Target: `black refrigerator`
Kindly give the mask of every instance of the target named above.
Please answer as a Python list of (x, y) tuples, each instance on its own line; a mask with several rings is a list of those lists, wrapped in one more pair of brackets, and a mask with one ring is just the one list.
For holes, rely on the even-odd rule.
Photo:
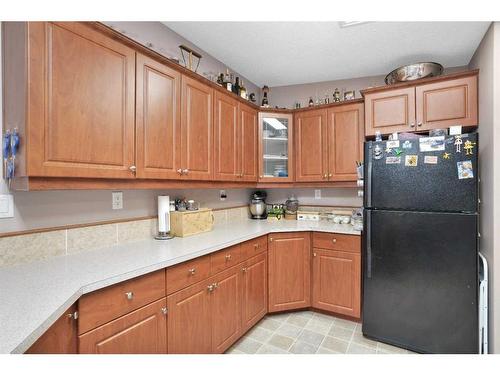
[(479, 353), (478, 302), (478, 144), (477, 132), (458, 136), (427, 137), (396, 141), (366, 142), (364, 152), (364, 192), (363, 271), (362, 331), (365, 336), (414, 351), (424, 353)]

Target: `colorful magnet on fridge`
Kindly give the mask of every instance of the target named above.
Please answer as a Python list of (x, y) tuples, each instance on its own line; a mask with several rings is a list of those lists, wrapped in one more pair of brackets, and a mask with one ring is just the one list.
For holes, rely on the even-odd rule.
[(464, 145), (464, 148), (466, 152), (466, 155), (473, 155), (473, 149), (476, 143), (471, 141), (467, 140)]
[(456, 152), (458, 153), (461, 153), (461, 150), (463, 141), (461, 135), (456, 135), (454, 144), (456, 148)]
[(373, 151), (374, 159), (378, 160), (382, 158), (382, 150), (380, 146), (378, 145), (376, 145)]
[(398, 148), (397, 148), (393, 150), (395, 151), (394, 152), (396, 156), (400, 156), (403, 152), (404, 151)]
[(414, 167), (418, 165), (418, 155), (406, 155), (405, 160), (405, 166), (407, 166)]
[(408, 140), (407, 140), (403, 142), (402, 147), (404, 149), (411, 149), (412, 147), (412, 142), (411, 142)]
[(451, 154), (446, 152), (443, 154), (443, 159), (450, 159)]
[(461, 179), (467, 179), (472, 178), (474, 177), (473, 173), (473, 169), (472, 162), (469, 160), (465, 160), (467, 161), (463, 161), (457, 162), (457, 166), (458, 178)]

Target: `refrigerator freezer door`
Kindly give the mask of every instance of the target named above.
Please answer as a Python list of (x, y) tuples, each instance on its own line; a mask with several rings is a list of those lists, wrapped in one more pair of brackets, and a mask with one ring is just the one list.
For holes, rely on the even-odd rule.
[[(460, 145), (455, 144), (456, 139), (453, 135), (445, 138), (445, 150), (433, 151), (421, 151), (419, 138), (409, 141), (399, 141), (399, 147), (387, 148), (389, 142), (365, 142), (365, 169), (364, 173), (366, 177), (364, 195), (364, 207), (380, 209), (392, 209), (424, 211), (463, 212), (477, 212), (478, 202), (478, 169), (477, 162), (478, 142), (476, 133), (462, 135)], [(463, 147), (468, 140), (474, 147), (468, 151)], [(428, 144), (423, 144), (422, 150), (428, 149)], [(468, 165), (472, 166), (471, 170), (467, 169)], [(460, 152), (456, 151), (459, 145)], [(473, 172), (468, 174), (463, 172)]]
[(365, 219), (363, 269), (363, 333), (372, 338), (419, 352), (430, 353), (477, 353), (479, 336), (478, 329), (478, 287), (477, 216), (473, 214), (434, 213), (366, 210)]

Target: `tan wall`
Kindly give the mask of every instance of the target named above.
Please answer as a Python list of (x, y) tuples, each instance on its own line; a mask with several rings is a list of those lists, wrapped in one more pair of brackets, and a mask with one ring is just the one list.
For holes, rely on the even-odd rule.
[(500, 151), (498, 147), (500, 139), (500, 110), (497, 103), (500, 96), (500, 73), (494, 66), (500, 66), (500, 24), (494, 22), (489, 29), (471, 60), (469, 68), (480, 68), (479, 83), (479, 150), (480, 162), (479, 166), (480, 186), (480, 197), (481, 201), (480, 210), (480, 250), (487, 259), (490, 267), (489, 283), (490, 289), (489, 297), (490, 317), (489, 321), (490, 327), (490, 352), (500, 353), (500, 276), (500, 236), (498, 228), (500, 201), (495, 196), (495, 190), (498, 191), (500, 184)]

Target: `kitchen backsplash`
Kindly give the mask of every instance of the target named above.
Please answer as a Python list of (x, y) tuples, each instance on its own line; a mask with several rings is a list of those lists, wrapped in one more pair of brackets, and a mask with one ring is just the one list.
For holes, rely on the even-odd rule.
[[(0, 266), (8, 266), (41, 260), (55, 256), (67, 255), (85, 251), (89, 251), (118, 244), (150, 238), (157, 233), (157, 218), (146, 218), (145, 219), (93, 225), (35, 233), (23, 234), (0, 238)], [(215, 225), (247, 219), (249, 215), (248, 206), (226, 209), (218, 209), (213, 212)]]

